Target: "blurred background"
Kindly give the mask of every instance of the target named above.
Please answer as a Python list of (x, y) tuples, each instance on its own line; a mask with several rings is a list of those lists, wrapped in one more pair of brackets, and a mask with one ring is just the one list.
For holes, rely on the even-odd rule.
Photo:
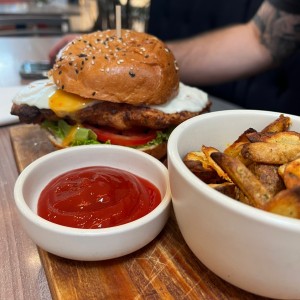
[[(83, 33), (98, 30), (103, 30), (115, 27), (115, 8), (117, 4), (121, 5), (122, 27), (150, 33), (165, 41), (185, 38), (230, 25), (247, 22), (253, 17), (263, 0), (183, 0), (38, 0), (0, 0), (0, 37), (47, 36), (60, 36), (70, 33)], [(299, 111), (299, 104), (300, 87), (299, 83), (300, 73), (300, 52), (276, 68), (251, 77), (217, 85), (199, 87), (212, 95), (247, 108), (272, 110), (293, 113)], [(206, 70), (199, 70), (200, 73)]]
[(2, 0), (0, 3), (0, 36), (39, 36), (60, 35), (77, 32), (81, 33), (104, 29), (115, 28), (115, 7), (117, 4), (121, 5), (122, 11), (122, 27), (129, 28), (139, 31), (146, 31), (149, 14), (150, 0), (59, 0)]

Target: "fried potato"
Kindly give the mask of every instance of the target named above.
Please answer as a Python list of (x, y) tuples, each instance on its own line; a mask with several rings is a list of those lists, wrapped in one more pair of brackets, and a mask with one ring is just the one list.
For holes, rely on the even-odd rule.
[(219, 183), (224, 182), (224, 178), (223, 180), (218, 174), (208, 163), (208, 161), (204, 153), (200, 151), (196, 151), (194, 152), (190, 152), (184, 157), (183, 161), (190, 171), (194, 174), (200, 179), (206, 183)]
[(211, 157), (228, 175), (232, 180), (241, 190), (249, 200), (251, 205), (258, 208), (262, 207), (271, 199), (271, 195), (268, 191), (255, 176), (239, 159), (235, 158), (221, 152), (211, 152)]
[(208, 161), (211, 167), (217, 172), (220, 177), (229, 182), (232, 182), (231, 178), (226, 174), (218, 164), (211, 158), (211, 154), (215, 152), (219, 152), (220, 151), (215, 148), (211, 147), (204, 146), (203, 144), (202, 149), (203, 152), (207, 158)]
[(220, 192), (225, 195), (232, 198), (236, 199), (237, 195), (236, 194), (236, 187), (234, 183), (228, 182), (222, 182), (224, 183), (216, 184), (209, 184), (209, 186), (219, 192)]
[(291, 120), (290, 118), (285, 116), (282, 113), (277, 119), (265, 127), (261, 132), (278, 132), (287, 131), (289, 128), (291, 124)]
[(266, 188), (269, 192), (271, 196), (273, 196), (282, 190), (285, 189), (285, 185), (283, 180), (281, 176), (279, 175), (278, 170), (278, 165), (273, 165), (257, 163), (253, 163), (249, 165), (248, 166), (249, 169), (256, 177)]
[(259, 142), (254, 143), (250, 143), (244, 145), (241, 151), (242, 156), (246, 159), (253, 160), (251, 161), (261, 163), (268, 164), (278, 164), (278, 165), (287, 163), (299, 157), (300, 155), (300, 145), (286, 144), (271, 143)]
[[(291, 123), (290, 118), (281, 114), (277, 119), (265, 127), (262, 131), (258, 132), (254, 129), (250, 128), (245, 131), (231, 144), (222, 152), (215, 148), (203, 145), (200, 152), (190, 152), (184, 160), (186, 164), (194, 174), (200, 171), (206, 174), (207, 178), (201, 179), (214, 189), (232, 198), (251, 206), (262, 209), (266, 211), (285, 216), (300, 219), (300, 133), (293, 131), (289, 131)], [(214, 176), (210, 175), (210, 171), (214, 173)], [(213, 178), (219, 178), (219, 182)]]
[(300, 158), (299, 158), (295, 160), (294, 160), (286, 165), (284, 170), (283, 177), (284, 182), (287, 189), (291, 189), (295, 187), (300, 186)]
[(275, 133), (268, 133), (270, 132), (265, 133), (259, 132), (252, 132), (247, 134), (247, 139), (248, 137), (249, 142), (253, 143), (258, 142), (265, 142), (265, 139), (270, 137), (270, 136), (274, 134)]
[(266, 211), (285, 216), (299, 219), (300, 217), (300, 187), (298, 186), (292, 189), (287, 189), (283, 190), (277, 194), (270, 201), (266, 203), (264, 207), (261, 207)]
[(259, 132), (251, 133), (247, 134), (247, 138), (248, 138), (250, 142), (254, 143), (255, 142), (279, 143), (283, 144), (287, 144), (300, 145), (300, 134), (296, 132), (292, 131), (284, 131), (286, 132), (272, 133), (265, 133)]
[(248, 139), (247, 135), (251, 133), (255, 133), (257, 132), (255, 129), (251, 128), (249, 128), (239, 136), (239, 138), (230, 145), (224, 150), (224, 153), (228, 155), (233, 157), (237, 157), (246, 165), (250, 163), (248, 160), (244, 159), (241, 155), (241, 150), (244, 144), (249, 143), (249, 139)]
[(283, 179), (283, 176), (285, 168), (287, 164), (283, 164), (278, 167), (278, 172), (279, 176)]

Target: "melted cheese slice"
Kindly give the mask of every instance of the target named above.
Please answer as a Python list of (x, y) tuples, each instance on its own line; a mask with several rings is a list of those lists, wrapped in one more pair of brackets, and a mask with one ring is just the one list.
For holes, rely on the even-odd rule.
[(49, 107), (54, 111), (56, 115), (62, 118), (66, 116), (84, 108), (89, 105), (90, 105), (96, 101), (91, 99), (86, 99), (74, 94), (69, 93), (62, 90), (56, 90), (56, 92), (50, 97), (49, 98)]

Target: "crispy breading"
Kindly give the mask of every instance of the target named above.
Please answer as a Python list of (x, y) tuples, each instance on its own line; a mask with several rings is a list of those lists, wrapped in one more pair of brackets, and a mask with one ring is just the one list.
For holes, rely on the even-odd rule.
[[(85, 123), (98, 126), (109, 126), (121, 130), (125, 130), (137, 127), (142, 127), (154, 129), (164, 129), (175, 126), (192, 117), (209, 110), (209, 105), (200, 112), (192, 112), (184, 111), (177, 113), (165, 113), (159, 110), (144, 106), (134, 106), (129, 104), (119, 103), (114, 103), (106, 101), (98, 101), (98, 103), (80, 110), (65, 119), (71, 119), (79, 123)], [(18, 105), (14, 104), (12, 108), (11, 113), (18, 116), (22, 122), (29, 123), (41, 123), (44, 119), (57, 120), (59, 119), (51, 110), (45, 109), (40, 110), (35, 107), (31, 107), (27, 105)]]

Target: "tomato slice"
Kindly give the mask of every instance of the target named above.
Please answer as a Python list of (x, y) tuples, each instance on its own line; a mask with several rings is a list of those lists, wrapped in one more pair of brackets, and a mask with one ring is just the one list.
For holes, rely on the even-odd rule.
[(147, 130), (133, 129), (121, 131), (108, 127), (99, 127), (99, 128), (88, 125), (84, 125), (84, 127), (88, 128), (94, 131), (99, 141), (104, 143), (108, 141), (112, 144), (126, 146), (139, 146), (145, 144), (150, 141), (156, 138), (156, 131), (152, 130)]

